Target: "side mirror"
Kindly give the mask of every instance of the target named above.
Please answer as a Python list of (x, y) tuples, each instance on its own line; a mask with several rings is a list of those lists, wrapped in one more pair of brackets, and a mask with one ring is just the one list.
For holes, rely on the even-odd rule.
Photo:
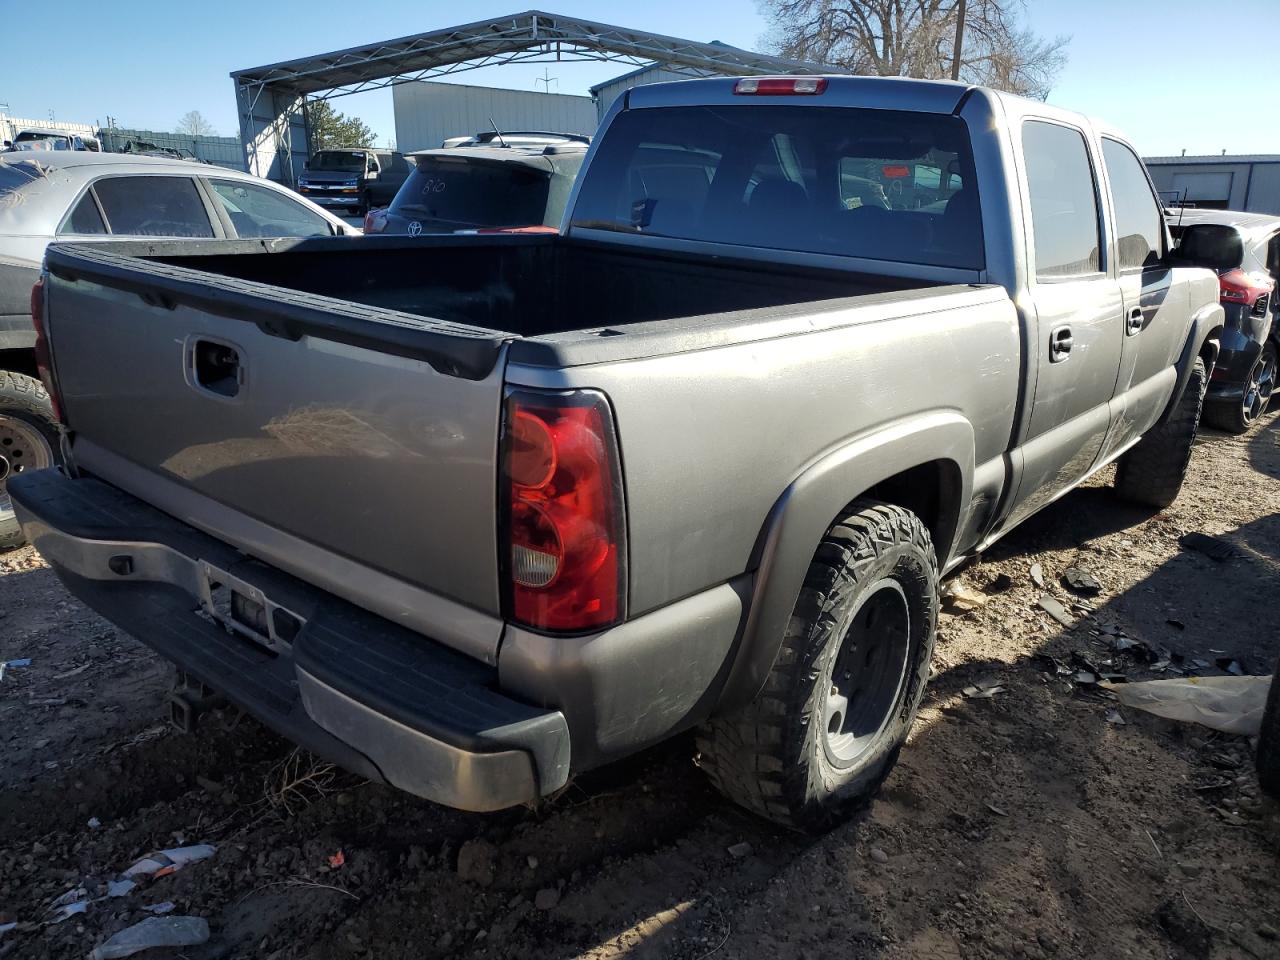
[(1178, 259), (1219, 271), (1229, 270), (1239, 266), (1243, 259), (1243, 242), (1240, 234), (1234, 227), (1221, 224), (1193, 224), (1184, 228), (1181, 238), (1171, 253)]

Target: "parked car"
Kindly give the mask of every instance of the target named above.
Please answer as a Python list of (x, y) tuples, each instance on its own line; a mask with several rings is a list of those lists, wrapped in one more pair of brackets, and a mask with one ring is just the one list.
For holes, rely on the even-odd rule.
[(30, 128), (18, 132), (12, 142), (6, 141), (5, 146), (17, 150), (96, 151), (100, 149), (98, 142), (95, 138), (54, 129)]
[(298, 183), (298, 192), (325, 208), (344, 208), (361, 216), (372, 208), (390, 203), (412, 170), (401, 153), (360, 148), (319, 151), (310, 158)]
[[(338, 236), (358, 233), (339, 219), (270, 182), (229, 170), (198, 167), (182, 161), (86, 152), (59, 151), (0, 155), (0, 549), (21, 543), (21, 534), (6, 491), (6, 480), (30, 468), (49, 465), (57, 460), (58, 444), (53, 406), (38, 379), (36, 357), (37, 340), (30, 313), (30, 292), (39, 275), (47, 244), (55, 238), (91, 243), (128, 236), (227, 239), (241, 238)], [(118, 376), (128, 370), (128, 362), (113, 368)]]
[[(1114, 131), (1050, 104), (946, 82), (840, 76), (710, 79), (636, 87), (614, 104), (575, 184), (562, 233), (291, 242), (217, 253), (197, 244), (53, 244), (32, 302), (70, 456), (68, 470), (25, 473), (9, 485), (27, 533), (74, 594), (177, 664), (192, 680), (174, 693), (184, 724), (212, 689), (294, 740), (366, 776), (454, 807), (486, 811), (538, 800), (579, 772), (697, 726), (701, 767), (728, 797), (795, 829), (822, 830), (877, 788), (905, 742), (927, 681), (943, 574), (1112, 461), (1119, 495), (1158, 508), (1173, 502), (1183, 482), (1224, 315), (1213, 272), (1173, 263), (1164, 216), (1137, 153)], [(918, 185), (850, 207), (841, 170)]]
[(1173, 231), (1179, 242), (1178, 253), (1185, 260), (1214, 269), (1219, 276), (1220, 294), (1226, 318), (1218, 361), (1214, 368), (1205, 401), (1204, 420), (1212, 426), (1237, 434), (1247, 431), (1267, 409), (1276, 386), (1280, 339), (1280, 301), (1275, 290), (1280, 278), (1280, 217), (1241, 212), (1181, 208), (1171, 214)]
[(585, 157), (586, 143), (570, 141), (552, 145), (455, 147), (410, 153), (415, 168), (387, 209), (370, 211), (363, 226), (366, 234), (402, 234), (414, 236), (463, 230), (542, 227), (554, 233), (560, 224), (573, 183)]

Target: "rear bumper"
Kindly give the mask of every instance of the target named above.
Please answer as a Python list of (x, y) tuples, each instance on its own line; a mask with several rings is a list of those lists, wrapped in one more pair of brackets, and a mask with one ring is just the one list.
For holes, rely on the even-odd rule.
[[(496, 670), (258, 562), (96, 479), (71, 479), (53, 470), (16, 477), (8, 487), (25, 534), (78, 598), (277, 732), (354, 772), (449, 806), (472, 811), (495, 810), (534, 800), (562, 787), (568, 778), (570, 753), (568, 725), (559, 710), (533, 707), (498, 692)], [(227, 629), (208, 614), (211, 582), (223, 583), (265, 610), (263, 643)]]

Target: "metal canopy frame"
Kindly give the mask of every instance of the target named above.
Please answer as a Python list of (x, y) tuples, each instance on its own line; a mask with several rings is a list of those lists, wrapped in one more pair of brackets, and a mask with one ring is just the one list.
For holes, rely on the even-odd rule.
[(698, 42), (538, 11), (525, 12), (310, 57), (232, 72), (249, 172), (271, 176), (282, 153), (290, 162), (279, 164), (277, 179), (293, 184), (294, 139), (299, 135), (304, 151), (309, 138), (304, 107), (306, 103), (499, 65), (519, 63), (610, 61), (636, 66), (656, 65), (695, 77), (721, 74), (816, 73), (845, 72), (828, 66), (755, 53), (719, 43)]

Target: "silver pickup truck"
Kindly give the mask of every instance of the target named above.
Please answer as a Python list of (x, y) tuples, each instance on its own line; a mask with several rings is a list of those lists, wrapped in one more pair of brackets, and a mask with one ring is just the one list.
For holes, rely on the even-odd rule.
[(214, 690), (277, 731), (359, 773), (454, 807), (489, 811), (558, 791), (573, 774), (696, 727), (701, 766), (731, 799), (800, 830), (822, 830), (880, 784), (905, 740), (923, 692), (936, 628), (939, 577), (1113, 460), (1119, 495), (1159, 508), (1175, 499), (1184, 476), (1223, 317), (1214, 274), (1176, 261), (1157, 199), (1132, 147), (1084, 117), (1032, 101), (952, 83), (842, 77), (706, 79), (634, 88), (616, 103), (591, 148), (559, 235), (52, 244), (33, 301), (42, 369), (62, 418), (64, 469), (27, 473), (9, 486), (25, 531), (75, 595), (179, 665), (182, 682), (171, 703), (186, 722)]

